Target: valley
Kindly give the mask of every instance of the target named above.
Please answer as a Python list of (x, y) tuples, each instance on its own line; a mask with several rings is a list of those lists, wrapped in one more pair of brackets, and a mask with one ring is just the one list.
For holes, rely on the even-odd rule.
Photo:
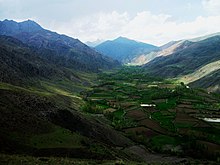
[[(220, 146), (219, 136), (217, 132), (220, 132), (220, 123), (206, 120), (206, 118), (219, 118), (220, 114), (219, 110), (220, 106), (220, 97), (201, 89), (192, 89), (182, 83), (175, 81), (152, 77), (146, 74), (143, 69), (136, 67), (126, 67), (116, 72), (101, 74), (99, 85), (95, 86), (93, 90), (84, 95), (84, 99), (88, 104), (82, 109), (87, 112), (98, 116), (102, 115), (111, 121), (111, 125), (117, 130), (121, 131), (128, 137), (136, 142), (144, 145), (152, 151), (162, 153), (170, 153), (171, 155), (186, 156), (190, 156), (197, 158), (201, 156), (217, 160), (219, 156)], [(140, 106), (144, 104), (146, 106)]]
[[(160, 47), (120, 37), (112, 41), (107, 41), (93, 48), (86, 45), (79, 40), (44, 29), (34, 21), (17, 22), (8, 20), (0, 21), (0, 155), (0, 164), (56, 164), (141, 164), (218, 164), (220, 160), (220, 121), (219, 68), (219, 47), (220, 39), (218, 34), (192, 40), (172, 41)], [(124, 65), (137, 58), (141, 66)]]
[[(98, 162), (102, 164), (114, 164), (118, 161), (127, 164), (145, 164), (144, 162), (160, 164), (165, 162), (178, 164), (185, 163), (205, 162), (214, 164), (219, 158), (220, 137), (218, 136), (220, 131), (220, 123), (216, 122), (207, 122), (205, 118), (220, 118), (219, 107), (220, 99), (219, 95), (207, 93), (205, 90), (188, 88), (188, 86), (175, 80), (169, 80), (153, 77), (146, 73), (142, 67), (128, 67), (124, 66), (124, 68), (106, 71), (102, 73), (91, 75), (90, 73), (85, 79), (91, 84), (86, 88), (79, 84), (80, 91), (76, 92), (72, 91), (70, 87), (61, 85), (65, 82), (42, 82), (40, 87), (20, 87), (3, 83), (0, 84), (1, 97), (0, 101), (1, 105), (1, 151), (7, 155), (1, 154), (2, 162), (12, 162), (16, 164), (21, 160), (41, 163), (59, 161), (67, 164), (72, 162), (84, 164)], [(199, 160), (202, 154), (205, 160)], [(9, 153), (14, 155), (12, 158)], [(60, 157), (69, 157), (64, 159)], [(76, 89), (73, 85), (72, 89)]]

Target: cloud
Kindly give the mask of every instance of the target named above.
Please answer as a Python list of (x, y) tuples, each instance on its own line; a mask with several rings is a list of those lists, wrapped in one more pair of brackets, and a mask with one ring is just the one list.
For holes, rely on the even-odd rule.
[(156, 15), (148, 11), (139, 12), (135, 16), (131, 17), (127, 12), (121, 13), (114, 11), (109, 13), (100, 13), (88, 16), (61, 24), (57, 22), (53, 22), (50, 27), (50, 29), (54, 29), (61, 33), (67, 34), (73, 37), (78, 38), (83, 41), (94, 41), (98, 39), (113, 39), (122, 36), (141, 41), (158, 45), (161, 45), (172, 40), (177, 40), (196, 37), (212, 33), (218, 32), (220, 25), (220, 16), (210, 16), (204, 17), (200, 16), (192, 21), (184, 22), (178, 22), (173, 19), (171, 15), (161, 14)]
[[(136, 1), (128, 8), (119, 9), (118, 10), (115, 1), (113, 7), (110, 2), (106, 4), (106, 2), (100, 0), (95, 2), (105, 3), (105, 6), (99, 7), (96, 3), (90, 4), (85, 0), (76, 0), (72, 1), (66, 0), (49, 0), (45, 1), (41, 0), (36, 1), (34, 0), (0, 0), (0, 19), (6, 19), (4, 18), (13, 19), (19, 21), (28, 19), (32, 19), (39, 23), (44, 27), (51, 30), (77, 38), (83, 41), (94, 41), (98, 39), (104, 40), (109, 39), (113, 39), (122, 36), (141, 41), (158, 45), (164, 44), (172, 40), (177, 40), (196, 37), (212, 33), (218, 32), (220, 25), (220, 0), (198, 0), (200, 4), (191, 2), (187, 4), (182, 2), (181, 5), (185, 4), (184, 11), (183, 15), (179, 10), (183, 10), (181, 7), (178, 8), (177, 4), (173, 3), (174, 6), (169, 7), (168, 11), (162, 9), (156, 12), (156, 9), (151, 9), (140, 11), (140, 8), (147, 2), (143, 0), (144, 3), (138, 6), (138, 10), (130, 8), (135, 5)], [(196, 14), (189, 13), (191, 8)], [(168, 12), (171, 14), (166, 14), (169, 10), (174, 12)], [(154, 11), (153, 14), (150, 10)]]
[(203, 6), (205, 10), (209, 12), (211, 14), (217, 15), (220, 14), (220, 1), (218, 0), (203, 0), (202, 3)]
[(51, 28), (58, 30), (58, 31), (78, 38), (85, 41), (91, 41), (99, 39), (112, 38), (114, 38), (120, 35), (122, 31), (123, 27), (125, 27), (127, 23), (128, 24), (130, 19), (129, 18), (128, 14), (125, 12), (120, 14), (114, 11), (110, 13), (100, 13), (88, 16), (78, 19), (74, 19), (61, 25), (59, 25), (57, 21), (52, 24), (56, 26), (57, 27)]

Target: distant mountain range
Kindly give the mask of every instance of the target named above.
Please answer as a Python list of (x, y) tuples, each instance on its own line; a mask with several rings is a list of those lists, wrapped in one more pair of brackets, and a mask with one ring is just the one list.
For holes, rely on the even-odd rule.
[(120, 65), (117, 61), (110, 58), (102, 55), (81, 42), (77, 39), (72, 38), (67, 36), (58, 34), (55, 32), (50, 31), (43, 28), (35, 22), (30, 20), (19, 23), (11, 20), (5, 20), (0, 22), (0, 35), (4, 35), (13, 37), (21, 41), (28, 46), (33, 48), (37, 54), (41, 55), (41, 57), (46, 59), (49, 61), (54, 63), (55, 65), (64, 66), (68, 68), (85, 71), (92, 71), (96, 72), (102, 69), (110, 69), (116, 67)]
[(132, 59), (140, 55), (148, 53), (154, 50), (158, 50), (158, 47), (157, 47), (153, 45), (140, 42), (139, 42), (122, 37), (120, 37), (116, 39), (111, 41), (106, 41), (95, 47), (96, 50), (101, 53), (114, 59), (116, 59), (123, 63), (130, 63)]

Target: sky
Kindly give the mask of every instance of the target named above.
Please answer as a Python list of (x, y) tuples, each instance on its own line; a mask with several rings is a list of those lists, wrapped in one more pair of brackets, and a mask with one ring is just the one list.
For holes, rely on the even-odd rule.
[(68, 35), (74, 38), (77, 38), (84, 42), (88, 41), (105, 40), (111, 40), (121, 36), (140, 41), (160, 46), (170, 41), (197, 37), (217, 32), (220, 32), (220, 0), (107, 0), (27, 0), (0, 0), (0, 20), (8, 19), (12, 19), (20, 22), (25, 20), (30, 19), (35, 21), (45, 28), (59, 33)]

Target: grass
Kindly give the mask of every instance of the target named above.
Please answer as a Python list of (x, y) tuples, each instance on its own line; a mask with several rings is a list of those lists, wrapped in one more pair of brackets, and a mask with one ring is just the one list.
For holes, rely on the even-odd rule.
[(175, 127), (174, 126), (173, 121), (175, 117), (175, 113), (169, 112), (166, 111), (165, 114), (162, 110), (162, 112), (159, 111), (157, 112), (152, 113), (151, 117), (153, 117), (151, 118), (159, 122), (161, 126), (161, 127), (165, 128), (170, 131), (174, 131), (173, 132), (175, 131)]
[(163, 147), (163, 146), (168, 145), (172, 145), (173, 147), (178, 145), (182, 142), (180, 140), (176, 140), (178, 139), (170, 136), (164, 135), (159, 135), (157, 136), (156, 136), (152, 138), (151, 137), (150, 143), (150, 147), (151, 145), (152, 149), (156, 150), (160, 150), (161, 151)]
[(30, 140), (30, 145), (37, 148), (81, 148), (82, 146), (81, 142), (85, 139), (85, 138), (80, 135), (76, 133), (60, 127), (56, 127), (54, 131), (49, 133), (32, 136)]
[(30, 88), (28, 87), (26, 88), (18, 86), (13, 85), (6, 83), (4, 83), (0, 82), (0, 89), (13, 91), (16, 92), (25, 92), (29, 94), (31, 93), (36, 94), (40, 96), (49, 96), (53, 95), (52, 93), (44, 91), (40, 89), (38, 89), (34, 87), (30, 87)]
[(157, 103), (156, 106), (157, 109), (163, 111), (167, 111), (167, 110), (175, 108), (177, 104), (176, 103), (176, 99), (172, 98), (174, 99), (167, 99), (167, 102)]
[(21, 155), (14, 155), (0, 154), (0, 164), (5, 165), (43, 165), (47, 164), (56, 165), (94, 165), (98, 164), (103, 165), (125, 165), (144, 165), (145, 163), (130, 162), (121, 160), (88, 160), (76, 159), (64, 157), (36, 157)]

